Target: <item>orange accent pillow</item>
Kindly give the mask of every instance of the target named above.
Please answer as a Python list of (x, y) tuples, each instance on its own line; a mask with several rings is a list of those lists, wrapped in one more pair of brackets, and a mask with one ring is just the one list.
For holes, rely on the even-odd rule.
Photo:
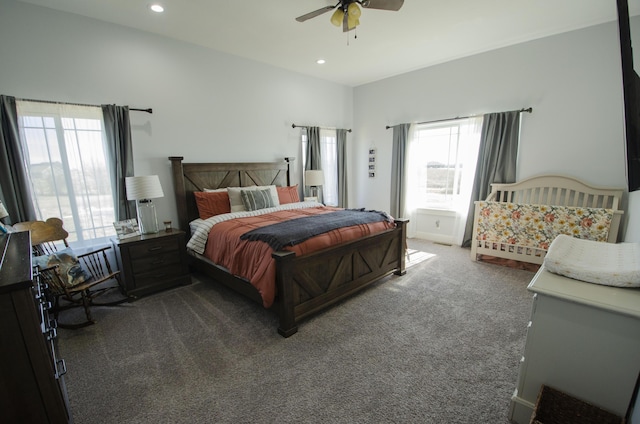
[(299, 202), (298, 184), (294, 186), (280, 187), (276, 187), (279, 200), (280, 204), (295, 203)]
[(196, 202), (200, 218), (204, 220), (213, 216), (231, 212), (229, 197), (227, 191), (222, 191), (220, 192), (194, 192)]

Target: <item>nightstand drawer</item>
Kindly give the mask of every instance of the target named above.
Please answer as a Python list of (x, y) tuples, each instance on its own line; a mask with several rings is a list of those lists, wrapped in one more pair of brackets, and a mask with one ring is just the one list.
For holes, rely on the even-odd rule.
[(150, 271), (145, 273), (134, 275), (134, 284), (137, 290), (153, 286), (163, 281), (168, 281), (185, 275), (185, 271), (179, 262), (176, 264), (157, 267)]
[(154, 254), (151, 256), (136, 258), (132, 256), (131, 265), (133, 274), (136, 275), (158, 269), (161, 267), (172, 266), (180, 269), (182, 268), (181, 257), (175, 252), (168, 252), (161, 254)]
[(179, 251), (180, 247), (176, 238), (165, 238), (161, 239), (158, 239), (151, 242), (143, 243), (129, 247), (129, 254), (132, 260), (139, 258), (145, 258), (154, 257), (157, 255), (169, 252), (175, 254)]

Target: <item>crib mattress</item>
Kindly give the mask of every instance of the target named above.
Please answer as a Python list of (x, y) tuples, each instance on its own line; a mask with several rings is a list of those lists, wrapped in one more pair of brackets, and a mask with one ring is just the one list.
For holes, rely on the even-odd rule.
[(607, 243), (575, 238), (567, 235), (558, 235), (552, 242), (544, 259), (544, 267), (551, 272), (571, 278), (597, 284), (620, 287), (640, 287), (640, 243)]

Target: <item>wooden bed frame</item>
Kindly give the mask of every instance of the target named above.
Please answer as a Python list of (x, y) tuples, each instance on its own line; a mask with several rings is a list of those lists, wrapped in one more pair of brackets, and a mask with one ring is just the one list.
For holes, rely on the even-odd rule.
[[(296, 334), (298, 321), (346, 297), (372, 283), (392, 273), (399, 275), (405, 275), (406, 219), (395, 219), (396, 227), (392, 229), (297, 258), (294, 252), (280, 251), (271, 254), (276, 261), (276, 298), (273, 306), (279, 317), (278, 331), (284, 338)], [(190, 233), (189, 222), (199, 217), (193, 192), (208, 188), (241, 187), (255, 185), (290, 186), (289, 158), (281, 162), (241, 163), (183, 163), (183, 157), (170, 157), (180, 228)], [(261, 304), (262, 299), (255, 287), (245, 280), (232, 275), (203, 256), (190, 251), (190, 265), (194, 268)]]
[[(557, 175), (543, 175), (533, 177), (514, 183), (491, 184), (491, 191), (485, 200), (489, 202), (500, 202), (521, 204), (600, 208), (613, 209), (614, 213), (608, 235), (608, 242), (613, 243), (617, 241), (620, 223), (623, 212), (619, 207), (624, 190), (616, 188), (607, 188), (590, 186), (574, 178)], [(525, 247), (487, 241), (476, 240), (479, 209), (475, 201), (473, 236), (471, 248), (471, 259), (476, 260), (479, 254), (537, 264), (543, 263), (547, 251), (539, 248)]]

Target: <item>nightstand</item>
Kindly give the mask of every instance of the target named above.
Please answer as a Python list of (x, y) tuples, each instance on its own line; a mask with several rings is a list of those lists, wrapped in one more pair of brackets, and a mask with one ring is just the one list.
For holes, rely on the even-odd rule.
[(120, 269), (126, 295), (136, 297), (143, 296), (150, 293), (178, 285), (190, 284), (191, 280), (189, 272), (186, 249), (185, 232), (176, 229), (169, 231), (161, 231), (155, 234), (147, 234), (120, 240), (115, 238), (111, 239), (116, 255), (118, 265)]

